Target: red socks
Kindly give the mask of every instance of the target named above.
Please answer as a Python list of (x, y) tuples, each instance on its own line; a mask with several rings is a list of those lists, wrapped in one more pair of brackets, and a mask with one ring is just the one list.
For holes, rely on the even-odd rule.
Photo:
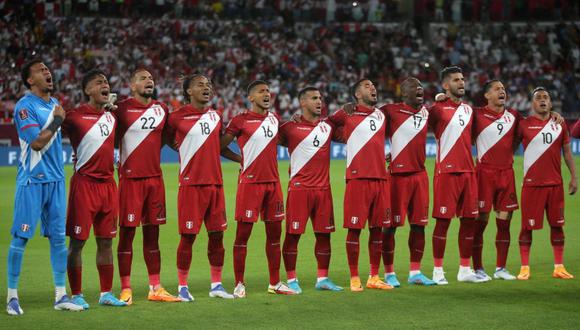
[(369, 238), (368, 247), (369, 251), (370, 271), (370, 276), (376, 276), (379, 274), (379, 270), (381, 258), (381, 252), (383, 244), (382, 239), (382, 228), (377, 227), (375, 228), (369, 228)]
[(193, 234), (181, 234), (181, 238), (177, 250), (177, 261), (178, 281), (179, 285), (183, 286), (187, 286), (188, 280), (188, 276), (190, 268), (192, 257), (192, 247), (197, 236)]
[(71, 293), (72, 295), (76, 295), (81, 294), (82, 290), (82, 266), (77, 266), (79, 267), (68, 267), (67, 270), (70, 288), (71, 288)]
[(497, 230), (495, 244), (497, 253), (496, 266), (498, 268), (505, 268), (510, 244), (510, 220), (496, 218), (496, 222)]
[(130, 280), (133, 251), (132, 244), (134, 239), (136, 227), (120, 227), (119, 233), (119, 237), (117, 253), (118, 260), (119, 272), (121, 280), (121, 288), (123, 289), (130, 288), (131, 286)]
[(533, 231), (522, 228), (519, 235), (519, 242), (521, 261), (521, 265), (524, 266), (529, 266), (529, 258), (532, 240), (532, 232)]
[(481, 220), (477, 219), (479, 220), (475, 220), (474, 226), (474, 230), (472, 250), (473, 268), (477, 270), (478, 269), (483, 269), (482, 258), (484, 232), (488, 223), (488, 220)]
[(301, 235), (299, 234), (289, 234), (287, 231), (285, 238), (283, 248), (283, 252), (284, 263), (287, 274), (287, 279), (296, 279), (296, 263), (298, 251), (298, 245)]
[(161, 258), (158, 241), (159, 239), (159, 226), (155, 225), (147, 225), (142, 227), (143, 233), (143, 253), (149, 276), (149, 285), (153, 286), (154, 288), (160, 285), (160, 274)]
[[(99, 275), (100, 285), (100, 292), (110, 292), (112, 289), (112, 285), (114, 273), (114, 267), (111, 263), (106, 265), (97, 265)], [(77, 295), (82, 293), (82, 267), (80, 266), (78, 267), (69, 267), (67, 268), (69, 283), (71, 290), (71, 295)]]
[(315, 254), (317, 261), (317, 277), (328, 277), (328, 271), (330, 262), (331, 252), (331, 248), (330, 233), (315, 233), (316, 238), (315, 249)]
[(563, 264), (563, 257), (565, 237), (562, 227), (555, 227), (551, 226), (551, 233), (550, 237), (551, 243), (553, 249), (554, 257), (554, 264), (559, 265)]
[(471, 259), (473, 246), (473, 239), (474, 233), (475, 219), (471, 218), (461, 218), (460, 221), (459, 236), (458, 240), (459, 240), (460, 265), (464, 267), (469, 267)]
[(237, 222), (236, 235), (233, 250), (234, 273), (235, 275), (235, 283), (244, 283), (245, 262), (247, 253), (247, 243), (251, 233), (253, 227), (253, 223), (243, 222)]
[(266, 232), (266, 255), (268, 260), (268, 264), (270, 279), (270, 284), (275, 285), (280, 282), (279, 272), (281, 259), (281, 251), (280, 242), (281, 234), (282, 230), (280, 221), (269, 221), (265, 222)]
[(419, 271), (420, 267), (425, 245), (425, 238), (424, 227), (421, 226), (411, 225), (411, 228), (409, 236), (408, 244), (410, 252), (410, 271)]
[(434, 267), (443, 267), (443, 259), (445, 252), (447, 232), (450, 224), (450, 219), (436, 219), (436, 223), (433, 234), (432, 240), (434, 263)]
[(225, 251), (223, 243), (223, 232), (212, 232), (208, 234), (208, 242), (207, 253), (210, 266), (210, 274), (212, 283), (216, 283), (221, 282), (222, 278), (222, 270), (224, 261), (224, 257)]
[(100, 291), (103, 292), (111, 292), (112, 288), (113, 277), (114, 271), (114, 266), (111, 264), (107, 264), (105, 265), (97, 265), (98, 273), (99, 273), (100, 285)]
[(395, 240), (395, 236), (396, 228), (388, 228), (382, 231), (382, 252), (383, 260), (385, 271), (385, 273), (390, 273), (394, 272), (394, 260)]
[(359, 277), (358, 266), (359, 253), (360, 247), (359, 238), (361, 230), (359, 229), (348, 229), (346, 240), (346, 250), (347, 256), (350, 272), (351, 277)]

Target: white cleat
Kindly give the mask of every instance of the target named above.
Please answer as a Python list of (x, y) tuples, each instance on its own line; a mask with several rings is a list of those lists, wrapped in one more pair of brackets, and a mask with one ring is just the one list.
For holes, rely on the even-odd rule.
[(445, 272), (441, 269), (442, 270), (436, 269), (434, 269), (433, 272), (433, 276), (432, 278), (434, 282), (436, 282), (437, 285), (447, 285), (448, 283), (447, 279), (445, 277)]
[(6, 312), (10, 315), (14, 316), (18, 315), (22, 315), (24, 313), (21, 307), (20, 306), (18, 298), (14, 297), (12, 298), (11, 298), (7, 304)]
[(230, 299), (234, 299), (234, 295), (232, 294), (227, 293), (224, 287), (220, 284), (214, 288), (210, 290), (209, 295), (210, 298), (217, 298)]
[(83, 311), (84, 307), (80, 305), (75, 304), (71, 302), (67, 295), (63, 295), (58, 301), (54, 303), (54, 308), (55, 310), (64, 311)]
[(500, 268), (496, 270), (493, 276), (494, 279), (512, 280), (516, 280), (517, 278), (517, 277), (511, 274), (510, 274), (508, 270), (504, 268)]
[(457, 279), (459, 282), (480, 283), (485, 282), (485, 279), (484, 279), (480, 277), (470, 268), (465, 267), (467, 268), (460, 269), (457, 275)]
[(479, 278), (483, 280), (483, 282), (487, 282), (492, 280), (492, 278), (483, 270), (485, 269), (479, 269), (475, 271), (475, 273)]
[(234, 290), (233, 295), (236, 298), (245, 298), (246, 296), (246, 291), (245, 286), (243, 283), (239, 282), (236, 286)]

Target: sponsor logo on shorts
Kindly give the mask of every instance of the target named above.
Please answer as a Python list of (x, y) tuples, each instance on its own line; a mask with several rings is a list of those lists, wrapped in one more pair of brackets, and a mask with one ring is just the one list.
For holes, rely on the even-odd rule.
[(23, 224), (21, 225), (21, 229), (23, 232), (27, 232), (30, 228), (31, 227), (27, 224)]
[(299, 229), (299, 223), (298, 221), (294, 221), (293, 223), (292, 221), (292, 228), (295, 230)]
[(507, 205), (506, 208), (514, 208), (518, 206), (518, 204), (509, 204), (511, 205)]
[(480, 200), (479, 203), (479, 208), (483, 208), (485, 205), (485, 201)]
[(74, 229), (74, 233), (78, 235), (79, 234), (82, 232), (82, 228), (79, 226), (75, 226)]
[(186, 223), (185, 227), (188, 229), (192, 229), (193, 227), (193, 221), (186, 221)]
[(351, 219), (351, 223), (353, 224), (357, 224), (359, 220), (358, 217), (352, 217)]
[(23, 109), (19, 111), (19, 116), (21, 120), (27, 120), (25, 119), (29, 118), (28, 111), (27, 109)]
[(440, 208), (440, 213), (442, 214), (446, 214), (447, 212), (447, 207), (443, 207), (445, 206), (441, 207)]
[(557, 223), (563, 223), (566, 221), (563, 219), (559, 220), (558, 219)]
[(534, 226), (536, 222), (535, 219), (529, 219), (528, 221), (530, 226)]
[(127, 219), (130, 223), (131, 222), (135, 221), (135, 214), (128, 214)]
[(400, 223), (401, 221), (401, 216), (399, 215), (395, 215), (394, 218), (395, 223)]
[(251, 218), (253, 213), (253, 211), (251, 210), (247, 210), (246, 209), (245, 214), (247, 218)]

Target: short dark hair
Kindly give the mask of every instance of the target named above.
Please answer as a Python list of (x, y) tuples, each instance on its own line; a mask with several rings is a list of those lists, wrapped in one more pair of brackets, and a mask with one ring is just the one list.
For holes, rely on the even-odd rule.
[(457, 66), (449, 66), (451, 67), (446, 67), (441, 71), (440, 76), (441, 81), (445, 80), (447, 78), (452, 74), (459, 73), (463, 73), (461, 68)]
[(490, 92), (489, 91), (494, 83), (498, 82), (501, 83), (501, 80), (497, 79), (491, 79), (486, 81), (483, 87), (484, 93), (484, 94), (488, 92)]
[(138, 67), (132, 71), (131, 70), (130, 76), (130, 80), (132, 80), (134, 79), (136, 74), (140, 72), (145, 71), (149, 72), (151, 71), (147, 68), (143, 66), (140, 66)]
[(189, 88), (191, 84), (196, 78), (201, 77), (205, 77), (210, 83), (211, 85), (211, 79), (205, 75), (201, 73), (194, 73), (194, 74), (186, 76), (183, 79), (182, 85), (184, 100), (185, 102), (189, 102), (189, 98), (190, 96), (187, 91)]
[(300, 90), (298, 94), (298, 99), (301, 99), (307, 93), (311, 91), (319, 91), (319, 89), (313, 86), (307, 86)]
[(36, 58), (27, 62), (22, 66), (21, 75), (23, 82), (23, 83), (26, 87), (26, 88), (30, 89), (31, 87), (27, 80), (30, 76), (30, 70), (32, 66), (39, 63), (43, 63), (42, 59)]
[(92, 80), (101, 75), (108, 79), (107, 75), (103, 70), (97, 69), (92, 69), (86, 73), (83, 77), (81, 82), (81, 86), (83, 94), (88, 96), (85, 92), (85, 90), (87, 86)]
[(536, 93), (542, 91), (546, 92), (551, 99), (551, 95), (550, 93), (546, 88), (542, 86), (537, 86), (539, 87), (534, 88), (531, 93), (531, 97), (533, 98)]
[(360, 79), (351, 86), (351, 91), (350, 89), (351, 94), (351, 98), (352, 97), (354, 101), (357, 101), (356, 94), (357, 91), (362, 82), (366, 81), (370, 81), (371, 80), (365, 77)]
[(269, 85), (269, 83), (267, 81), (263, 80), (256, 80), (252, 82), (247, 86), (247, 87), (246, 91), (247, 95), (251, 95), (250, 94), (255, 87), (259, 85)]

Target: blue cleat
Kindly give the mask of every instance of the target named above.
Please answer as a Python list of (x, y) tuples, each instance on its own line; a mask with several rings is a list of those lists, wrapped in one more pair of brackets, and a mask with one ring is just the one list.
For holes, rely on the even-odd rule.
[(99, 301), (99, 305), (108, 306), (119, 307), (123, 307), (128, 306), (127, 302), (120, 300), (114, 296), (111, 292), (106, 293), (100, 297)]
[(288, 283), (288, 287), (297, 294), (301, 294), (302, 292), (302, 290), (297, 279), (294, 280), (289, 282)]
[(419, 285), (430, 286), (438, 284), (434, 281), (430, 279), (421, 273), (409, 277), (408, 282), (410, 284)]
[(72, 302), (67, 295), (63, 295), (59, 300), (54, 303), (54, 309), (56, 310), (63, 311), (82, 311), (84, 310), (83, 306), (79, 305), (76, 304)]
[(209, 291), (209, 297), (212, 298), (235, 299), (233, 294), (229, 294), (225, 289), (222, 284), (218, 284), (218, 285)]
[(342, 287), (338, 286), (332, 282), (329, 278), (327, 278), (325, 279), (320, 281), (316, 283), (315, 288), (317, 290), (340, 291), (343, 291), (344, 289)]
[(386, 274), (385, 277), (385, 282), (393, 287), (397, 288), (400, 287), (400, 283), (396, 275), (397, 274)]
[(6, 310), (9, 315), (13, 315), (14, 316), (23, 314), (23, 311), (20, 306), (18, 298), (14, 297), (12, 298), (11, 298), (7, 304)]
[(189, 288), (185, 286), (180, 288), (179, 290), (177, 298), (181, 300), (183, 302), (193, 302), (194, 300), (193, 296), (190, 293), (188, 289)]
[(78, 294), (80, 295), (73, 295), (71, 301), (72, 303), (83, 307), (83, 310), (87, 310), (89, 309), (89, 305), (84, 298), (84, 295), (82, 294)]

